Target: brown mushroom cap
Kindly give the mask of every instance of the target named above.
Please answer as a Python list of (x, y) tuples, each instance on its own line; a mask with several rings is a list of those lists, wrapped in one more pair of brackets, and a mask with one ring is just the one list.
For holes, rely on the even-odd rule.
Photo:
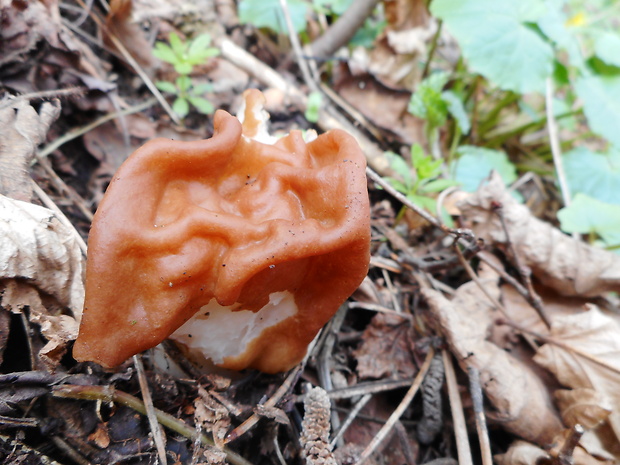
[(331, 131), (306, 144), (300, 132), (294, 132), (270, 146), (247, 138), (238, 120), (222, 110), (215, 113), (213, 138), (187, 143), (163, 139), (152, 140), (132, 154), (116, 173), (96, 213), (90, 235), (86, 280), (86, 301), (79, 336), (73, 349), (76, 360), (95, 361), (108, 368), (117, 364), (171, 336), (191, 349), (199, 349), (218, 366), (232, 369), (255, 368), (269, 373), (287, 370), (302, 359), (311, 340), (361, 282), (368, 270), (370, 237), (369, 212), (364, 156), (354, 138), (342, 131)]

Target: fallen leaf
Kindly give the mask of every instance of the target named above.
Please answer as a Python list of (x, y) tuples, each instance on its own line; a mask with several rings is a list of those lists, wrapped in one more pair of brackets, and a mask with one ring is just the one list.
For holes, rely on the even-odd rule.
[(385, 377), (399, 379), (413, 377), (417, 371), (412, 354), (411, 326), (408, 320), (397, 315), (378, 313), (373, 319), (362, 335), (362, 344), (354, 353), (357, 363), (357, 371), (361, 379), (379, 379)]
[(587, 311), (580, 314), (557, 318), (552, 322), (550, 337), (562, 345), (548, 343), (539, 348), (534, 360), (554, 374), (563, 385), (573, 388), (588, 388), (597, 391), (607, 403), (614, 408), (608, 419), (618, 441), (620, 437), (620, 326), (616, 321), (605, 315), (595, 306), (590, 304)]
[[(494, 420), (508, 431), (536, 444), (547, 445), (563, 427), (553, 406), (547, 389), (543, 383), (530, 368), (491, 342), (487, 341), (490, 327), (497, 314), (489, 300), (475, 282), (469, 282), (458, 288), (452, 301), (448, 300), (439, 292), (432, 289), (423, 289), (422, 293), (447, 340), (452, 352), (458, 360), (461, 367), (465, 370), (470, 366), (478, 369), (482, 386), (487, 397), (495, 410), (487, 413), (488, 417)], [(496, 300), (499, 296), (498, 278), (497, 273), (483, 265), (479, 274), (479, 280)]]
[(61, 305), (69, 308), (78, 321), (81, 315), (84, 297), (83, 274), (83, 258), (75, 234), (59, 222), (51, 210), (35, 205), (11, 199), (0, 195), (0, 279), (24, 279), (40, 290), (56, 298)]
[(482, 238), (488, 243), (500, 248), (510, 255), (507, 245), (507, 237), (495, 207), (500, 206), (512, 242), (524, 265), (528, 266), (540, 281), (563, 295), (584, 297), (597, 296), (609, 291), (620, 291), (620, 256), (573, 239), (552, 226), (532, 216), (528, 208), (515, 200), (505, 186), (497, 173), (493, 173), (487, 183), (474, 194), (459, 204), (464, 222), (470, 226), (476, 235)]
[(578, 424), (586, 429), (590, 429), (594, 428), (606, 419), (612, 411), (612, 407), (607, 398), (600, 393), (593, 389), (587, 388), (579, 388), (571, 390), (558, 390), (553, 394), (564, 422), (567, 426), (572, 427)]
[(494, 459), (498, 465), (532, 465), (537, 463), (541, 459), (547, 459), (551, 457), (542, 449), (530, 443), (521, 440), (517, 440), (512, 443), (507, 451), (503, 454), (494, 455)]
[(220, 403), (203, 388), (199, 386), (198, 391), (198, 396), (194, 401), (194, 416), (196, 424), (200, 424), (207, 432), (211, 432), (215, 443), (219, 448), (223, 447), (225, 437), (231, 424), (230, 416), (227, 408)]
[(0, 101), (0, 150), (0, 194), (17, 200), (30, 201), (32, 194), (32, 180), (29, 173), (30, 163), (35, 155), (38, 145), (44, 142), (50, 125), (56, 120), (60, 112), (60, 105), (58, 101), (43, 103), (38, 112), (25, 100), (17, 99), (13, 100), (5, 99)]

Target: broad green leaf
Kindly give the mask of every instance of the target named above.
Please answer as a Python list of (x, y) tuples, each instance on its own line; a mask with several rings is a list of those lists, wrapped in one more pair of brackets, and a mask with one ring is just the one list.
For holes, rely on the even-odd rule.
[(620, 147), (620, 76), (612, 77), (586, 76), (578, 79), (575, 84), (575, 88), (578, 95), (583, 101), (585, 115), (592, 130), (612, 142), (616, 147)]
[(606, 32), (597, 38), (595, 45), (595, 52), (598, 57), (609, 65), (620, 66), (620, 35), (612, 32)]
[(202, 114), (212, 114), (215, 109), (213, 104), (208, 100), (201, 97), (188, 97), (189, 102)]
[(510, 184), (517, 179), (515, 166), (509, 160), (505, 153), (501, 151), (472, 146), (460, 146), (457, 151), (460, 155), (457, 161), (452, 164), (452, 177), (462, 185), (463, 190), (470, 192), (476, 191), (483, 180), (488, 177), (489, 173), (493, 170), (497, 171), (502, 178), (505, 184)]
[(609, 246), (614, 246), (620, 244), (620, 205), (614, 205), (595, 199), (584, 194), (578, 193), (574, 198), (570, 206), (562, 209), (557, 214), (562, 230), (568, 233), (590, 234), (595, 233)]
[(534, 91), (543, 92), (545, 88), (545, 80), (553, 71), (553, 51), (550, 45), (527, 24), (536, 22), (545, 13), (545, 4), (539, 0), (432, 0), (431, 11), (433, 15), (443, 20), (449, 31), (455, 36), (472, 70), (486, 77), (504, 89), (525, 93)]
[(155, 47), (152, 52), (155, 57), (161, 60), (174, 65), (174, 64), (178, 63), (178, 58), (170, 47), (166, 44), (162, 42), (156, 42)]
[(607, 154), (593, 152), (583, 146), (572, 150), (564, 155), (563, 159), (565, 172), (571, 195), (582, 193), (604, 202), (620, 205), (620, 151), (611, 151)]
[(193, 65), (187, 62), (179, 62), (175, 64), (174, 65), (175, 71), (179, 74), (183, 75), (187, 75), (191, 73), (193, 68)]
[(176, 86), (172, 83), (167, 81), (157, 81), (156, 83), (156, 87), (160, 90), (164, 92), (175, 94), (176, 94), (178, 90)]
[(468, 116), (461, 99), (457, 94), (451, 91), (444, 91), (441, 95), (443, 100), (447, 103), (449, 112), (453, 117), (457, 123), (460, 129), (462, 134), (467, 134), (470, 129), (470, 125)]
[(575, 67), (582, 69), (585, 64), (577, 33), (579, 28), (571, 23), (564, 10), (565, 0), (546, 0), (547, 10), (538, 20), (537, 24), (546, 36), (554, 42), (557, 48), (565, 50), (568, 54), (570, 64)]
[(188, 114), (190, 109), (188, 101), (184, 98), (178, 97), (174, 102), (172, 107), (175, 112), (176, 113), (182, 118), (184, 118)]
[(403, 194), (407, 194), (409, 190), (407, 186), (405, 186), (402, 182), (395, 178), (391, 177), (386, 177), (385, 179), (398, 191)]
[[(258, 28), (269, 28), (278, 33), (288, 33), (284, 17), (281, 8), (279, 0), (240, 0), (238, 6), (238, 11), (239, 19), (242, 24), (251, 24)], [(299, 33), (305, 30), (306, 26), (306, 15), (310, 5), (302, 0), (287, 0), (287, 4), (295, 32)]]
[(310, 122), (315, 123), (319, 120), (319, 112), (322, 102), (323, 98), (321, 92), (315, 91), (311, 92), (308, 98), (307, 103), (305, 114), (305, 118)]

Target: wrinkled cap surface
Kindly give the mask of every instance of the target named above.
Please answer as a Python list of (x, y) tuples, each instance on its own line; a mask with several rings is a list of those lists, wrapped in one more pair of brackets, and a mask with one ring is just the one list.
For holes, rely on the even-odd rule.
[(152, 140), (132, 154), (116, 173), (96, 213), (90, 234), (84, 314), (73, 357), (112, 367), (170, 337), (219, 366), (232, 369), (255, 368), (269, 373), (288, 370), (302, 359), (311, 340), (361, 282), (368, 270), (370, 238), (369, 211), (364, 157), (355, 140), (344, 131), (329, 131), (308, 144), (297, 131), (269, 146), (244, 136), (240, 121), (222, 110), (215, 113), (213, 138), (194, 142), (182, 142), (163, 139)]

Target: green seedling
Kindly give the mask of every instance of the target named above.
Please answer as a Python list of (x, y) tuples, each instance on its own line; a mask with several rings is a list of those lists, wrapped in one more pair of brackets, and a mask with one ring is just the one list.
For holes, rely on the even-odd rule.
[(173, 65), (179, 75), (174, 82), (166, 81), (160, 81), (156, 82), (157, 89), (177, 96), (171, 108), (183, 119), (190, 112), (190, 105), (195, 107), (197, 111), (203, 114), (211, 114), (214, 110), (213, 103), (201, 96), (212, 90), (212, 85), (208, 83), (195, 84), (190, 75), (196, 65), (203, 64), (210, 58), (219, 54), (219, 49), (209, 46), (212, 38), (207, 34), (202, 34), (192, 40), (182, 41), (177, 34), (171, 33), (169, 37), (169, 45), (162, 42), (157, 42), (153, 51), (154, 56)]

